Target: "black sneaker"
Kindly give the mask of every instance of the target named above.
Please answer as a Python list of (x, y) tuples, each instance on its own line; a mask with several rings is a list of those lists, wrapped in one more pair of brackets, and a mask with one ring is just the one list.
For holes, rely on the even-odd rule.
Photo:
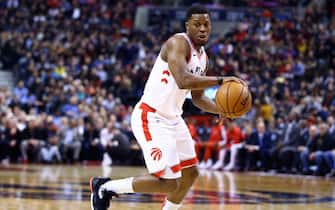
[(93, 177), (90, 179), (91, 199), (91, 209), (94, 210), (107, 210), (110, 204), (110, 199), (114, 196), (119, 196), (114, 192), (105, 190), (100, 193), (102, 193), (102, 197), (99, 196), (99, 190), (100, 186), (107, 182), (111, 180), (110, 178), (103, 178)]

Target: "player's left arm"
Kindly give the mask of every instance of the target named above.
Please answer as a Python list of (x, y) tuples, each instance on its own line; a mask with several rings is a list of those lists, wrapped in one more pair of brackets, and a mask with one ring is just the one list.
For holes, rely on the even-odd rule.
[(215, 114), (219, 114), (219, 112), (217, 108), (215, 103), (208, 97), (204, 94), (204, 90), (192, 90), (191, 93), (192, 97), (192, 101), (195, 106), (204, 111)]
[[(191, 90), (192, 100), (193, 104), (200, 109), (207, 112), (215, 114), (219, 114), (219, 110), (218, 110), (216, 105), (215, 102), (208, 97), (204, 94), (205, 89), (201, 89), (199, 90)], [(208, 69), (208, 59), (207, 61), (205, 73), (205, 75)]]

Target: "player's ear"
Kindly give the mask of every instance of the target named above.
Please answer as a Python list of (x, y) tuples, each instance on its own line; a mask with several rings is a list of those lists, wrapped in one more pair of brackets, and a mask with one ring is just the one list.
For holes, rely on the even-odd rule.
[(186, 20), (185, 25), (186, 30), (188, 30), (189, 22), (187, 21)]

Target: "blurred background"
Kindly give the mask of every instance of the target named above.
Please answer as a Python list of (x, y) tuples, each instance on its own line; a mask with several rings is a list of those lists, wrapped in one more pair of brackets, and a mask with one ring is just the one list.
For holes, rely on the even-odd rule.
[[(5, 165), (18, 163), (132, 165), (143, 165), (143, 157), (130, 128), (130, 118), (133, 107), (141, 96), (146, 81), (162, 43), (175, 33), (184, 31), (184, 21), (187, 8), (195, 1), (183, 0), (150, 1), (146, 0), (124, 1), (102, 0), (1, 0), (0, 8), (0, 162)], [(333, 0), (278, 0), (270, 1), (252, 0), (215, 0), (197, 2), (204, 4), (211, 12), (213, 33), (206, 47), (210, 63), (209, 75), (236, 76), (246, 79), (253, 96), (253, 108), (248, 114), (233, 122), (218, 123), (216, 116), (205, 113), (193, 106), (191, 100), (186, 100), (184, 115), (196, 144), (200, 167), (216, 170), (259, 170), (275, 173), (299, 173), (308, 175), (335, 176), (335, 71), (335, 8)], [(217, 86), (206, 90), (206, 94), (213, 99)]]

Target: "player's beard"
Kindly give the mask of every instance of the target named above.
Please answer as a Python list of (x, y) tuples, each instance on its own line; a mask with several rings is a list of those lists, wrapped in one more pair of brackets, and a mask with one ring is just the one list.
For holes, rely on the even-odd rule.
[(202, 46), (206, 44), (208, 42), (208, 38), (207, 37), (204, 39), (199, 39), (198, 37), (197, 42), (197, 44)]

